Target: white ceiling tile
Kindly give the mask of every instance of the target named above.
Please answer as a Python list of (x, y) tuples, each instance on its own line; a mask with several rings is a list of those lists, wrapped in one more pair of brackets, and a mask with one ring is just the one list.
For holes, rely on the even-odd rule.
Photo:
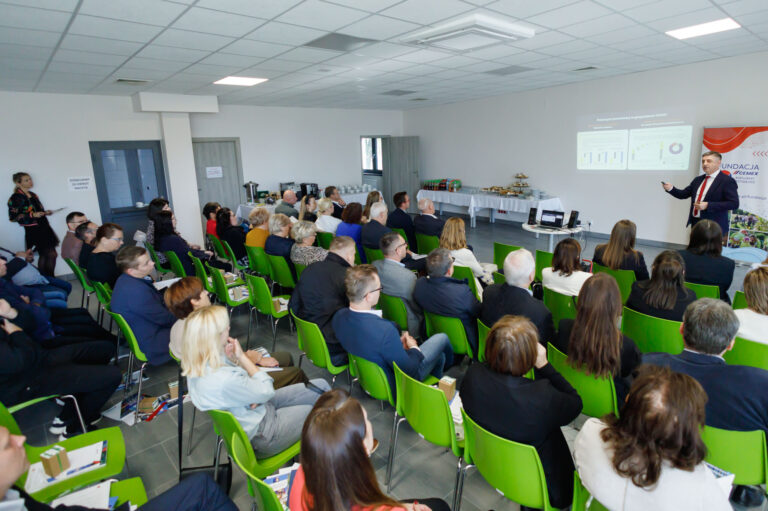
[(644, 4), (638, 7), (624, 10), (623, 14), (640, 22), (647, 22), (710, 7), (713, 5), (707, 0), (676, 0), (672, 2), (662, 0), (658, 0), (652, 3)]
[(340, 33), (360, 37), (381, 40), (389, 39), (402, 34), (421, 28), (421, 25), (416, 24), (393, 18), (377, 15), (373, 15), (369, 17), (342, 28), (337, 31)]
[(475, 58), (491, 60), (508, 56), (525, 51), (523, 50), (509, 45), (502, 44), (466, 53), (466, 55)]
[(435, 61), (432, 61), (431, 64), (437, 66), (447, 68), (454, 68), (468, 65), (480, 62), (479, 59), (472, 58), (465, 56), (449, 56), (449, 57)]
[(380, 59), (349, 53), (329, 60), (327, 63), (333, 65), (345, 66), (358, 68), (359, 67), (363, 67), (371, 63), (378, 62)]
[(69, 33), (95, 37), (112, 38), (120, 40), (142, 42), (147, 42), (159, 33), (161, 29), (160, 27), (143, 24), (107, 19), (84, 15), (78, 15), (70, 26)]
[(299, 47), (292, 50), (290, 50), (280, 55), (280, 58), (286, 60), (300, 62), (312, 63), (321, 62), (340, 55), (340, 52), (304, 47)]
[(142, 69), (178, 71), (188, 66), (190, 63), (183, 62), (179, 62), (138, 57), (134, 57), (126, 63), (126, 66)]
[(478, 63), (463, 67), (460, 69), (471, 72), (482, 73), (502, 67), (502, 65), (496, 62), (488, 61), (483, 61)]
[(207, 64), (201, 63), (196, 63), (184, 68), (184, 72), (206, 76), (207, 76), (213, 79), (219, 79), (237, 72), (241, 69), (239, 66)]
[(636, 25), (630, 27), (601, 34), (599, 34), (589, 37), (589, 41), (598, 44), (609, 45), (624, 41), (643, 38), (658, 34), (658, 31), (653, 30), (643, 25)]
[(56, 72), (78, 74), (93, 76), (98, 76), (105, 77), (114, 71), (114, 66), (106, 66), (83, 63), (75, 63), (51, 62), (48, 68), (48, 72), (46, 74)]
[(134, 0), (126, 1), (104, 0), (83, 0), (78, 13), (113, 19), (164, 26), (170, 23), (187, 8), (182, 5), (152, 0)]
[(281, 22), (333, 31), (368, 16), (368, 13), (354, 9), (336, 5), (324, 3), (318, 0), (306, 0), (280, 16), (276, 19)]
[(281, 44), (296, 46), (302, 45), (325, 35), (328, 31), (312, 29), (284, 23), (274, 22), (268, 22), (246, 36), (247, 39), (251, 39)]
[(161, 45), (198, 50), (204, 50), (213, 51), (219, 49), (235, 40), (233, 37), (225, 37), (225, 36), (175, 29), (167, 29), (156, 38), (152, 43)]
[(262, 25), (266, 21), (261, 19), (216, 11), (208, 9), (193, 7), (172, 25), (176, 28), (234, 37), (241, 37)]
[(484, 7), (518, 18), (525, 18), (548, 11), (556, 9), (575, 3), (576, 0), (538, 0), (534, 1), (528, 0), (499, 0)]
[(380, 71), (396, 71), (404, 69), (410, 67), (412, 67), (412, 63), (405, 62), (392, 60), (385, 60), (379, 62), (373, 63), (367, 66), (368, 70), (369, 69)]
[(24, 58), (19, 58), (4, 56), (0, 55), (0, 75), (11, 73), (14, 77), (18, 78), (22, 77), (16, 73), (20, 71), (36, 72), (39, 77), (39, 74), (45, 67), (47, 60), (39, 60)]
[(117, 66), (121, 64), (126, 60), (126, 56), (103, 53), (99, 53), (62, 49), (60, 48), (53, 57), (53, 62), (68, 62)]
[(650, 28), (654, 28), (662, 32), (717, 20), (723, 18), (723, 13), (718, 8), (712, 7), (690, 12), (684, 14), (672, 16), (647, 23)]
[(528, 52), (520, 53), (496, 59), (496, 62), (499, 62), (499, 68), (504, 67), (504, 64), (509, 65), (523, 65), (530, 62), (543, 59), (549, 56), (530, 51)]
[(527, 50), (542, 48), (573, 40), (573, 37), (570, 36), (561, 32), (551, 30), (535, 35), (534, 37), (521, 39), (510, 43), (511, 46)]
[(268, 70), (283, 71), (288, 72), (297, 70), (302, 68), (307, 67), (307, 63), (277, 59), (273, 58), (265, 61), (259, 64), (258, 66)]
[(612, 12), (605, 8), (588, 0), (584, 0), (577, 3), (556, 9), (528, 18), (527, 21), (550, 28), (555, 29), (603, 16)]
[(381, 14), (420, 24), (428, 25), (473, 9), (472, 6), (457, 0), (406, 0), (406, 1), (382, 11)]
[(594, 0), (594, 1), (618, 12), (638, 7), (644, 5), (656, 2), (658, 0)]
[(46, 61), (51, 57), (52, 49), (43, 47), (11, 44), (0, 44), (0, 57), (25, 59)]
[(372, 57), (385, 58), (394, 58), (407, 53), (411, 53), (418, 50), (418, 48), (390, 43), (384, 42), (369, 45), (354, 51), (355, 54)]
[(554, 56), (565, 55), (569, 53), (591, 49), (596, 47), (598, 45), (582, 39), (577, 39), (537, 50), (541, 53)]
[(403, 0), (323, 0), (331, 3), (341, 5), (374, 13), (389, 7), (402, 1)]
[(423, 49), (414, 52), (402, 55), (397, 57), (396, 60), (418, 63), (431, 62), (437, 60), (446, 58), (451, 56), (451, 53)]
[(63, 31), (71, 17), (71, 13), (5, 4), (0, 4), (0, 25), (16, 28), (28, 28), (38, 30), (59, 31)]
[(753, 26), (754, 25), (761, 25), (768, 22), (768, 10), (741, 15), (738, 15), (733, 18), (744, 27), (748, 27), (750, 31), (759, 36), (765, 37), (767, 35), (765, 31)]
[(0, 27), (0, 43), (20, 44), (52, 48), (56, 46), (60, 37), (59, 33), (46, 31), (23, 29), (8, 27)]
[(66, 12), (73, 12), (78, 3), (78, 0), (2, 0), (2, 3), (18, 5), (22, 6), (61, 11)]
[(196, 6), (226, 12), (266, 19), (270, 19), (283, 13), (302, 1), (303, 0), (201, 0), (196, 3)]
[(635, 26), (637, 22), (619, 14), (611, 14), (588, 21), (568, 26), (561, 28), (562, 31), (576, 37), (590, 37), (594, 35)]
[(761, 11), (768, 9), (768, 6), (764, 0), (738, 0), (725, 5), (722, 8), (726, 13), (732, 16), (736, 16)]
[(141, 43), (102, 38), (93, 37), (71, 34), (67, 34), (62, 42), (60, 48), (81, 51), (95, 51), (99, 53), (103, 53), (126, 56), (132, 55), (142, 47)]
[(115, 80), (120, 79), (149, 80), (156, 81), (163, 80), (175, 74), (175, 71), (167, 70), (158, 70), (144, 69), (126, 66), (124, 66), (111, 77)]
[(152, 44), (142, 49), (137, 55), (138, 57), (185, 62), (195, 62), (209, 55), (209, 51), (189, 49)]
[(238, 74), (245, 76), (272, 79), (284, 73), (284, 71), (270, 70), (264, 69), (259, 64), (250, 68), (242, 70)]
[(211, 55), (200, 61), (205, 64), (236, 66), (241, 69), (253, 66), (264, 60), (262, 57), (256, 57), (223, 53), (219, 52)]
[(258, 57), (267, 58), (271, 58), (293, 48), (291, 46), (268, 43), (262, 41), (258, 41), (246, 39), (240, 39), (220, 50), (225, 53)]

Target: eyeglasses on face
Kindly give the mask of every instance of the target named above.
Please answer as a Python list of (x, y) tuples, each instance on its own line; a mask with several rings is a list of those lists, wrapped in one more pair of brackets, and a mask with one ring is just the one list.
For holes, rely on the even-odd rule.
[(366, 293), (366, 296), (373, 293), (382, 291), (383, 289), (383, 287), (379, 287), (379, 288), (374, 289)]
[(110, 240), (115, 241), (119, 243), (123, 243), (124, 239), (124, 238), (120, 237), (122, 238), (109, 238)]

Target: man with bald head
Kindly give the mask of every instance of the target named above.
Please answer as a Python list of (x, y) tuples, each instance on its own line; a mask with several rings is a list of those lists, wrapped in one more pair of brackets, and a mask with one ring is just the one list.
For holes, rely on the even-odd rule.
[(445, 221), (438, 218), (435, 214), (435, 209), (432, 200), (425, 198), (421, 198), (418, 203), (418, 209), (420, 210), (420, 214), (413, 221), (414, 228), (415, 232), (431, 236), (440, 236), (444, 225)]
[(286, 214), (284, 215), (298, 219), (299, 212), (295, 209), (294, 205), (297, 201), (297, 197), (294, 191), (289, 189), (284, 191), (282, 200), (280, 204), (275, 208), (275, 213)]

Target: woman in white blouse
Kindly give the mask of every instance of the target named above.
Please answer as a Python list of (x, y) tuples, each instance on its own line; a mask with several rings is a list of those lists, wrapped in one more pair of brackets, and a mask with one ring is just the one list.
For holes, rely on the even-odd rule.
[(768, 267), (760, 267), (748, 272), (745, 277), (743, 286), (748, 308), (734, 310), (740, 322), (737, 337), (768, 344)]
[(585, 281), (593, 275), (587, 272), (581, 271), (580, 260), (581, 262), (581, 247), (578, 241), (572, 238), (565, 238), (556, 245), (553, 257), (552, 267), (542, 269), (542, 282), (543, 286), (562, 294), (572, 296), (578, 296), (580, 290)]
[(318, 231), (331, 233), (335, 234), (338, 226), (341, 222), (341, 219), (332, 216), (333, 210), (333, 202), (328, 198), (324, 198), (319, 201), (317, 207), (317, 213), (318, 217), (315, 223)]
[[(446, 222), (442, 231), (439, 242), (440, 248), (444, 248), (450, 251), (456, 265), (469, 267), (475, 277), (476, 281), (479, 279), (483, 284), (493, 284), (493, 272), (498, 270), (497, 265), (490, 263), (479, 263), (473, 253), (468, 247), (466, 240), (465, 225), (463, 219), (456, 217), (451, 217)], [(482, 289), (479, 281), (475, 283), (479, 293)]]
[(707, 451), (699, 432), (705, 421), (706, 393), (698, 382), (690, 376), (672, 371), (665, 367), (646, 365), (641, 367), (639, 377), (634, 381), (619, 418), (608, 414), (602, 420), (594, 418), (588, 419), (576, 437), (574, 455), (576, 468), (584, 485), (594, 498), (610, 510), (637, 511), (670, 511), (689, 510), (728, 511), (732, 509), (727, 495), (703, 460)]

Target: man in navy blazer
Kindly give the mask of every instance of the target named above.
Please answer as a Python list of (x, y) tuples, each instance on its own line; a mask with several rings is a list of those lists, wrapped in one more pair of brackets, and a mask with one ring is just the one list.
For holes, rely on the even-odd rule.
[(438, 218), (435, 214), (435, 210), (433, 202), (427, 198), (423, 198), (418, 202), (418, 207), (421, 213), (413, 221), (415, 232), (427, 235), (440, 237), (445, 221)]
[(395, 209), (388, 217), (386, 223), (387, 227), (401, 229), (403, 230), (406, 236), (409, 247), (414, 249), (417, 247), (413, 220), (407, 211), (410, 206), (410, 199), (406, 191), (396, 192), (393, 198)]
[(176, 319), (164, 304), (163, 294), (154, 287), (152, 280), (148, 278), (155, 266), (145, 248), (135, 246), (127, 246), (118, 253), (116, 260), (118, 267), (123, 272), (116, 282), (111, 301), (111, 308), (113, 312), (121, 314), (131, 328), (141, 349), (151, 365), (160, 365), (172, 360), (169, 353), (170, 331)]
[(677, 189), (671, 183), (663, 182), (663, 188), (671, 195), (679, 199), (691, 199), (688, 221), (686, 225), (695, 225), (700, 219), (710, 219), (719, 224), (725, 237), (727, 237), (729, 232), (728, 217), (728, 211), (738, 209), (739, 205), (738, 186), (736, 181), (728, 174), (720, 170), (722, 155), (714, 150), (702, 154), (702, 169), (705, 175), (699, 175), (684, 189)]
[[(393, 231), (386, 225), (388, 216), (387, 205), (383, 202), (377, 202), (371, 206), (370, 214), (371, 218), (369, 222), (363, 225), (361, 229), (361, 238), (362, 244), (366, 247), (376, 249), (380, 249), (380, 242), (384, 235)], [(409, 252), (401, 262), (410, 270), (423, 271), (426, 267), (424, 259), (414, 259)]]
[(385, 371), (394, 394), (395, 386), (393, 364), (397, 363), (398, 367), (409, 376), (421, 381), (431, 374), (439, 379), (445, 370), (453, 364), (453, 353), (448, 336), (442, 333), (434, 335), (419, 346), (416, 341), (408, 332), (399, 332), (395, 323), (382, 318), (382, 311), (372, 309), (378, 302), (382, 288), (376, 268), (371, 265), (365, 264), (348, 268), (345, 282), (346, 292), (350, 303), (349, 308), (340, 309), (333, 317), (332, 325), (337, 337), (345, 349), (351, 354), (377, 364)]

